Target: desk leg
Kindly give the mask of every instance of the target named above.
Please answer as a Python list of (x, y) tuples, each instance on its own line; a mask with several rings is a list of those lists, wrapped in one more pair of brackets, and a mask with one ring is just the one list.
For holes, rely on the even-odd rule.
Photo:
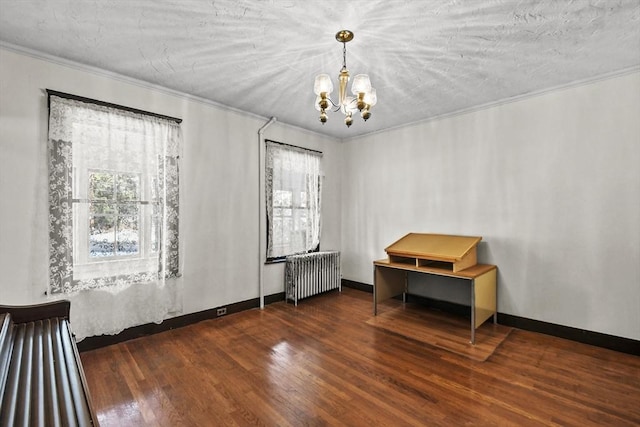
[(406, 272), (402, 270), (377, 266), (374, 266), (374, 279), (373, 312), (375, 316), (377, 313), (377, 304), (391, 298), (406, 292)]
[(402, 297), (403, 305), (406, 304), (407, 300), (408, 286), (408, 272), (404, 272), (404, 290), (402, 294)]
[(474, 278), (471, 281), (471, 339), (470, 343), (475, 346), (475, 339), (476, 319), (476, 291), (475, 293), (476, 288)]
[(374, 278), (373, 283), (373, 315), (376, 316), (377, 314), (377, 269), (374, 264), (373, 274)]
[(481, 325), (492, 316), (495, 324), (497, 320), (496, 291), (496, 282), (497, 274), (495, 268), (472, 280), (472, 344), (475, 344), (475, 329)]

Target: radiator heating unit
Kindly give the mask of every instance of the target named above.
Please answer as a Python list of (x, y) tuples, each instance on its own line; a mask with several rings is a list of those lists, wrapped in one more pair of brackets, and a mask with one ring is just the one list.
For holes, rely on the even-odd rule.
[(287, 301), (294, 301), (296, 307), (299, 300), (331, 290), (337, 289), (341, 290), (340, 251), (322, 251), (312, 253), (288, 256), (286, 259), (285, 272), (285, 291)]

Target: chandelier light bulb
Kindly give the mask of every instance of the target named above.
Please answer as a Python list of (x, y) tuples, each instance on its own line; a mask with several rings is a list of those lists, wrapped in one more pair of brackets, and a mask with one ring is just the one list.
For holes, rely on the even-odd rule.
[(330, 76), (327, 74), (320, 74), (316, 76), (314, 86), (314, 91), (317, 96), (324, 92), (328, 95), (333, 91), (333, 85)]
[(370, 107), (373, 107), (377, 102), (377, 95), (376, 90), (375, 88), (371, 88), (369, 92), (365, 93), (365, 95), (363, 99), (366, 104)]
[(359, 74), (354, 77), (352, 88), (352, 94), (357, 96), (360, 93), (366, 93), (370, 91), (372, 87), (371, 88), (371, 83), (368, 75), (364, 74)]

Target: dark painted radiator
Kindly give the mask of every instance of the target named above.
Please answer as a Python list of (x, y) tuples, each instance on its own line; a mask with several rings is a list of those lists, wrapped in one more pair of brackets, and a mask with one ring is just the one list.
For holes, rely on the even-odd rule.
[(55, 317), (20, 323), (13, 323), (10, 313), (0, 313), (0, 426), (95, 426), (99, 424), (93, 413), (78, 352), (66, 318)]

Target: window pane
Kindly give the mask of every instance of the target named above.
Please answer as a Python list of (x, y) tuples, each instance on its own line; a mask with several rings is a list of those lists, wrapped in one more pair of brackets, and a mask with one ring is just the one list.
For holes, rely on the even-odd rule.
[(135, 174), (119, 174), (116, 176), (117, 192), (117, 197), (118, 201), (130, 201), (139, 200), (139, 176)]
[(90, 257), (106, 257), (115, 255), (114, 251), (115, 231), (114, 217), (106, 216), (92, 216), (90, 220), (89, 249), (89, 253)]
[(280, 190), (276, 190), (273, 194), (273, 206), (288, 207), (292, 205), (292, 193), (289, 191)]
[(138, 210), (139, 206), (137, 202), (132, 202), (130, 203), (124, 203), (118, 204), (118, 214), (121, 215), (138, 215)]
[(114, 203), (102, 202), (91, 202), (90, 205), (90, 214), (95, 215), (111, 215), (116, 213), (116, 206)]
[(160, 218), (157, 216), (151, 216), (151, 230), (150, 243), (151, 247), (150, 248), (152, 252), (157, 252), (159, 248), (159, 230)]
[(290, 247), (295, 251), (302, 251), (306, 248), (305, 247), (306, 234), (304, 230), (297, 230), (294, 232), (292, 232), (291, 237)]
[(89, 183), (89, 200), (114, 200), (114, 179), (113, 174), (100, 172), (95, 172), (90, 174)]
[(282, 218), (278, 217), (277, 217), (273, 219), (273, 225), (274, 245), (280, 244), (281, 243), (283, 231)]
[(307, 223), (306, 212), (301, 212), (301, 216), (300, 214), (296, 219), (295, 224), (295, 229), (298, 230), (307, 230)]
[(159, 198), (158, 187), (158, 180), (156, 177), (152, 177), (154, 178), (151, 178), (150, 187), (150, 199), (154, 201), (158, 199)]
[(139, 239), (138, 218), (135, 216), (122, 216), (117, 218), (117, 255), (133, 255), (138, 253), (139, 249)]
[(290, 217), (288, 218), (283, 218), (282, 223), (282, 228), (283, 232), (281, 242), (284, 243), (289, 244), (291, 241), (291, 235), (293, 231), (293, 222), (291, 218)]

